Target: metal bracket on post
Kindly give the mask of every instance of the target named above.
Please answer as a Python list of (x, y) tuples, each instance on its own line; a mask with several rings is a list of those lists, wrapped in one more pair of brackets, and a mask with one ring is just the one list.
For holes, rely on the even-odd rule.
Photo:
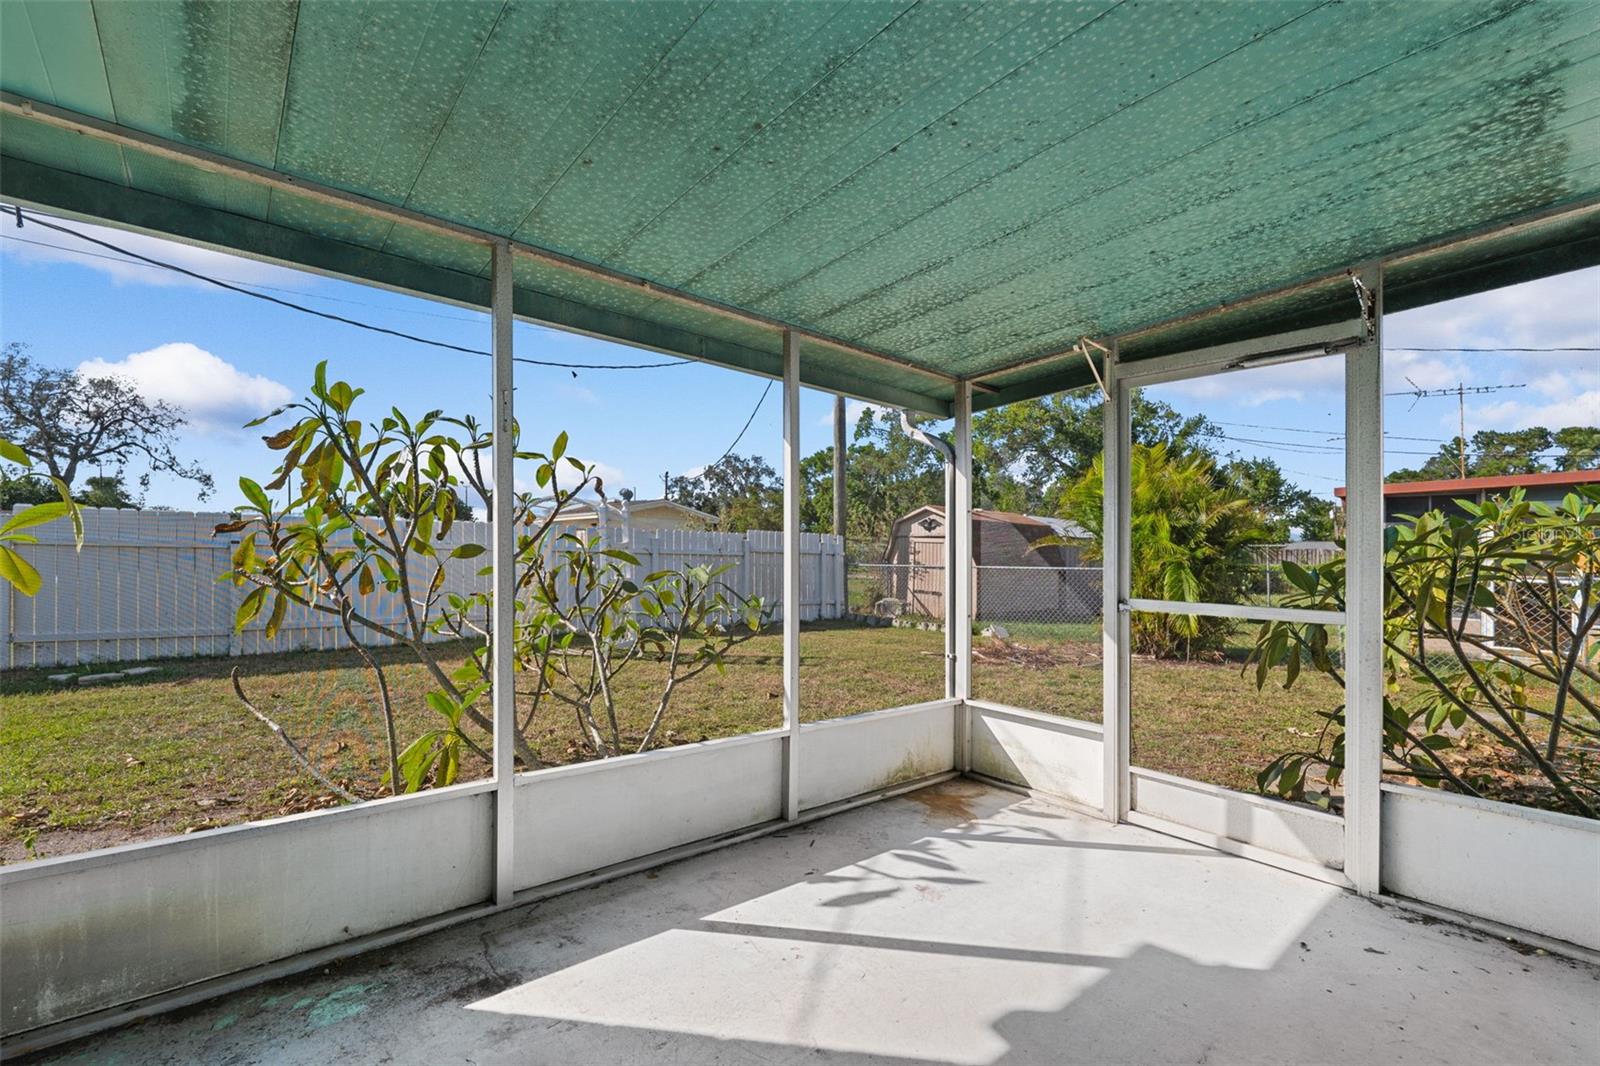
[(799, 678), (800, 659), (799, 636), (801, 613), (800, 498), (803, 488), (800, 478), (800, 423), (799, 336), (786, 330), (783, 340), (783, 383), (782, 404), (783, 418), (783, 567), (782, 664), (783, 720), (785, 751), (781, 792), (783, 818), (793, 821), (799, 814), (799, 764), (800, 718)]
[(1381, 783), (1384, 682), (1383, 676), (1384, 522), (1382, 499), (1383, 432), (1381, 327), (1382, 313), (1382, 273), (1380, 264), (1370, 264), (1352, 272), (1367, 327), (1366, 341), (1346, 350), (1346, 624), (1344, 817), (1345, 823), (1345, 873), (1361, 895), (1377, 895), (1381, 888)]
[(1095, 365), (1093, 354), (1088, 350), (1092, 347), (1101, 352), (1103, 356), (1109, 358), (1112, 349), (1091, 340), (1087, 337), (1083, 337), (1073, 348), (1082, 355), (1092, 374), (1104, 398), (1110, 401), (1111, 395), (1107, 386), (1106, 379)]
[(516, 719), (514, 698), (515, 534), (514, 446), (513, 277), (512, 249), (506, 241), (492, 245), (491, 267), (493, 360), (492, 577), (491, 667), (493, 722), (493, 760), (495, 785), (494, 902), (498, 907), (512, 904), (515, 889), (514, 832)]

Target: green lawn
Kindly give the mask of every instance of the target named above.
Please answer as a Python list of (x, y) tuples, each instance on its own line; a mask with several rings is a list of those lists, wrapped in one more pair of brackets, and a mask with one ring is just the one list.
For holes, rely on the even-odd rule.
[[(63, 688), (47, 681), (44, 670), (0, 673), (0, 860), (66, 853), (332, 805), (333, 800), (295, 767), (281, 745), (236, 701), (228, 675), (238, 665), (250, 696), (303, 745), (322, 770), (360, 795), (378, 796), (384, 745), (367, 673), (349, 652), (299, 652), (270, 656), (163, 661), (153, 674), (105, 686)], [(1257, 770), (1282, 751), (1305, 747), (1320, 723), (1314, 711), (1337, 704), (1341, 694), (1331, 682), (1307, 673), (1289, 693), (1273, 687), (1259, 693), (1237, 664), (1134, 661), (1132, 755), (1138, 765), (1251, 791)], [(938, 698), (943, 692), (943, 634), (936, 631), (829, 623), (805, 627), (801, 639), (803, 719), (818, 720)], [(1101, 716), (1099, 639), (1066, 639), (1053, 631), (1047, 640), (1015, 633), (1009, 642), (976, 638), (973, 683), (976, 697), (1092, 722)], [(781, 640), (776, 632), (756, 637), (732, 653), (725, 674), (707, 673), (680, 689), (661, 743), (682, 743), (775, 727), (781, 720)], [(423, 698), (430, 687), (423, 670), (402, 651), (383, 652), (399, 712), (402, 741), (440, 722)], [(585, 758), (572, 714), (542, 710), (529, 738), (542, 764), (558, 764)], [(644, 729), (662, 678), (659, 666), (642, 663), (618, 686), (623, 732), (637, 739)], [(486, 767), (468, 758), (462, 777), (483, 777)]]

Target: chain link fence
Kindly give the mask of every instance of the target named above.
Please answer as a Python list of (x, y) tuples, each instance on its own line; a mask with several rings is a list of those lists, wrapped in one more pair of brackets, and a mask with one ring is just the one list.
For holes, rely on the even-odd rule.
[[(993, 630), (995, 635), (1030, 633), (1040, 636), (1093, 634), (1100, 619), (1102, 570), (1098, 567), (1057, 567), (1018, 565), (980, 565), (973, 569), (974, 620), (979, 630)], [(946, 610), (946, 572), (942, 566), (856, 562), (849, 571), (849, 595), (851, 612), (883, 618), (906, 618), (928, 621), (943, 621)]]

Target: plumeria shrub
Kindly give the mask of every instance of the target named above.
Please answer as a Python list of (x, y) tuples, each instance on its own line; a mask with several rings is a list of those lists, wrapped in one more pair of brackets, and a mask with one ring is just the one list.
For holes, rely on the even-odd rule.
[[(386, 748), (381, 788), (394, 794), (453, 783), (470, 759), (488, 765), (492, 722), (493, 594), (462, 595), (445, 589), (450, 568), (482, 567), (485, 544), (445, 542), (470, 493), (492, 513), (493, 491), (486, 473), (494, 437), (470, 417), (449, 417), (436, 410), (413, 419), (396, 408), (372, 420), (356, 413), (362, 390), (340, 380), (329, 383), (323, 363), (308, 395), (251, 425), (290, 417), (292, 423), (262, 438), (281, 458), (269, 482), (239, 481), (244, 503), (217, 532), (239, 538), (227, 577), (244, 590), (234, 621), (239, 629), (264, 616), (265, 636), (274, 638), (291, 604), (333, 616), (368, 669)], [(737, 597), (721, 580), (723, 569), (695, 567), (634, 577), (639, 560), (592, 532), (563, 532), (561, 519), (585, 493), (604, 501), (604, 486), (592, 467), (566, 454), (565, 433), (545, 451), (517, 450), (516, 462), (531, 467), (536, 491), (518, 494), (512, 513), (515, 547), (516, 761), (525, 770), (543, 765), (532, 739), (544, 714), (575, 713), (592, 758), (644, 750), (659, 742), (675, 689), (707, 670), (722, 668), (724, 654), (759, 631), (763, 614), (760, 600)], [(433, 727), (411, 736), (403, 734), (380, 645), (400, 645), (424, 667), (432, 685), (425, 701), (439, 715)], [(615, 693), (622, 673), (646, 661), (666, 666), (648, 727), (635, 736), (620, 721)], [(330, 779), (301, 745), (247, 695), (236, 671), (235, 687), (241, 700), (280, 740), (298, 764), (343, 799), (355, 792)], [(391, 608), (380, 613), (367, 608), (375, 594)]]
[[(1385, 530), (1384, 670), (1385, 674), (1383, 749), (1387, 776), (1470, 795), (1517, 801), (1595, 818), (1600, 810), (1600, 597), (1595, 574), (1600, 565), (1600, 489), (1587, 487), (1555, 505), (1529, 501), (1521, 490), (1487, 502), (1457, 501), (1464, 514), (1426, 513)], [(1260, 626), (1248, 668), (1261, 688), (1273, 680), (1288, 689), (1308, 670), (1344, 683), (1329, 626), (1273, 621)], [(1329, 804), (1344, 770), (1344, 707), (1323, 711), (1324, 727), (1313, 746), (1276, 757), (1258, 776), (1262, 791)], [(1285, 606), (1344, 610), (1346, 569), (1343, 558), (1315, 568), (1282, 565), (1292, 591)]]

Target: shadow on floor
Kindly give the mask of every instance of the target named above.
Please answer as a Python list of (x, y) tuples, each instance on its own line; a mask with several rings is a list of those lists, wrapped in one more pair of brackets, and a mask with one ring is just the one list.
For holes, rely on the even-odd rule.
[(1135, 828), (1109, 825), (963, 780), (470, 924), (58, 1049), (48, 1062), (508, 1062), (991, 1062), (1340, 1061), (1560, 1062), (1600, 1060), (1600, 1022), (1592, 1008), (1600, 971), (1552, 958), (1521, 956), (1506, 945), (1445, 926), (1426, 926), (1313, 881)]

